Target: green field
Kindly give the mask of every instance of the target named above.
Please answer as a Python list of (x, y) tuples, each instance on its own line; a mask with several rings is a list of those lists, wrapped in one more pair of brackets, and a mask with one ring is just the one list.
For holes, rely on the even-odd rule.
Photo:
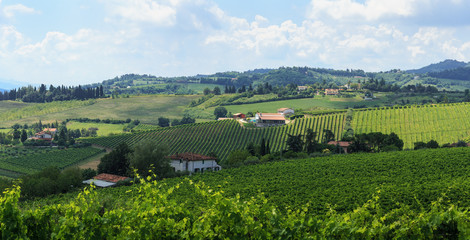
[(14, 101), (0, 101), (0, 112), (4, 112), (13, 109), (17, 109), (29, 106), (30, 105), (32, 105), (33, 104), (20, 102)]
[(404, 148), (413, 148), (415, 142), (421, 141), (426, 142), (434, 140), (441, 144), (448, 143), (453, 143), (468, 137), (470, 134), (470, 104), (466, 103), (459, 103), (457, 104), (448, 104), (430, 105), (374, 109), (365, 109), (361, 111), (355, 111), (352, 124), (355, 133), (364, 133), (377, 132), (388, 133), (395, 132), (404, 142)]
[[(236, 113), (240, 112), (245, 113), (250, 111), (254, 113), (258, 112), (277, 112), (277, 109), (282, 108), (292, 108), (298, 110), (300, 109), (306, 111), (318, 110), (333, 109), (344, 109), (358, 105), (372, 106), (377, 105), (381, 105), (381, 103), (374, 101), (365, 101), (360, 98), (341, 98), (328, 96), (324, 97), (316, 97), (314, 98), (297, 99), (289, 100), (285, 100), (268, 102), (251, 104), (234, 105), (230, 105), (224, 106), (229, 112)], [(214, 107), (209, 109), (213, 111)]]
[(84, 123), (71, 121), (67, 123), (67, 129), (77, 129), (82, 130), (80, 129), (98, 128), (97, 133), (98, 136), (107, 136), (111, 134), (116, 134), (123, 133), (123, 128), (128, 125), (126, 124), (116, 124), (96, 123)]
[(320, 140), (325, 129), (331, 130), (335, 135), (338, 140), (342, 134), (345, 114), (341, 113), (298, 119), (287, 125), (275, 127), (257, 128), (243, 128), (238, 121), (233, 120), (215, 121), (197, 124), (182, 125), (177, 127), (163, 128), (147, 132), (131, 134), (124, 134), (115, 136), (94, 138), (85, 138), (83, 141), (99, 145), (105, 147), (113, 148), (122, 142), (127, 142), (131, 146), (144, 139), (152, 139), (160, 143), (168, 145), (171, 154), (179, 152), (193, 152), (203, 154), (216, 153), (220, 159), (225, 159), (231, 151), (245, 148), (251, 141), (255, 144), (260, 144), (263, 138), (270, 143), (271, 151), (275, 152), (286, 148), (287, 134), (296, 135), (305, 133), (306, 129), (310, 128), (317, 133), (317, 140)]
[[(263, 239), (370, 239), (469, 239), (470, 181), (468, 177), (470, 148), (439, 149), (367, 154), (336, 155), (327, 157), (282, 161), (195, 175), (186, 180), (179, 178), (148, 182), (144, 181), (134, 186), (99, 190), (87, 189), (79, 194), (74, 193), (26, 203), (19, 207), (13, 203), (14, 212), (22, 212), (14, 219), (25, 218), (19, 224), (28, 230), (29, 236), (37, 238), (42, 234), (76, 238), (95, 236), (102, 238), (121, 238), (138, 239), (149, 234), (164, 239), (176, 239), (193, 238), (209, 239), (215, 236), (231, 239), (240, 239), (263, 236)], [(7, 192), (0, 204), (15, 202), (16, 191)], [(10, 221), (11, 215), (0, 215), (2, 223)]]
[[(130, 98), (104, 99), (91, 100), (82, 102), (78, 101), (45, 103), (39, 104), (32, 104), (27, 107), (9, 112), (0, 113), (0, 127), (10, 127), (16, 123), (23, 124), (29, 124), (37, 122), (40, 120), (44, 123), (76, 118), (90, 118), (111, 119), (124, 120), (128, 118), (137, 119), (144, 123), (156, 124), (158, 117), (179, 118), (183, 118), (183, 111), (189, 104), (193, 100), (200, 96), (179, 96), (157, 95), (147, 95), (145, 96), (131, 96)], [(95, 103), (91, 105), (85, 103), (89, 101)]]

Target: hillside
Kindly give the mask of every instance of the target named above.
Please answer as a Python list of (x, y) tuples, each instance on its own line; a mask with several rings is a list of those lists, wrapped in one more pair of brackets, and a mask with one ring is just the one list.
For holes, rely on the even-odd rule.
[(389, 134), (394, 131), (405, 143), (405, 148), (412, 149), (414, 143), (420, 141), (427, 142), (431, 140), (436, 140), (439, 144), (449, 143), (453, 143), (466, 138), (470, 135), (470, 104), (466, 103), (461, 103), (457, 104), (444, 104), (417, 106), (397, 107), (374, 109), (367, 109), (356, 111), (353, 118), (352, 126), (356, 134), (361, 133), (380, 132)]
[(468, 64), (460, 61), (447, 59), (447, 60), (437, 63), (426, 66), (419, 69), (407, 70), (408, 73), (414, 73), (419, 74), (430, 73), (441, 72), (446, 70), (450, 70), (467, 66)]
[[(392, 236), (406, 239), (437, 238), (444, 235), (468, 238), (468, 195), (470, 183), (467, 177), (470, 165), (466, 157), (469, 153), (469, 148), (445, 149), (369, 154), (340, 155), (312, 159), (292, 160), (245, 167), (193, 176), (189, 179), (170, 179), (159, 182), (142, 180), (140, 184), (129, 187), (98, 190), (88, 189), (79, 194), (71, 194), (23, 204), (20, 209), (16, 202), (18, 190), (8, 191), (0, 203), (0, 207), (9, 206), (15, 215), (0, 215), (2, 222), (9, 222), (12, 218), (17, 219), (19, 228), (24, 230), (14, 234), (38, 238), (46, 238), (52, 234), (66, 238), (84, 238), (88, 237), (137, 239), (150, 234), (162, 239), (211, 238), (215, 236), (240, 239), (256, 237), (305, 239), (309, 237), (331, 239), (349, 239), (353, 236), (358, 239), (387, 239)], [(14, 231), (9, 227), (5, 231)]]
[[(270, 143), (272, 152), (286, 149), (285, 142), (288, 134), (304, 134), (309, 127), (317, 133), (317, 140), (321, 140), (326, 129), (333, 131), (337, 140), (341, 139), (345, 121), (345, 112), (335, 113), (297, 119), (293, 123), (280, 127), (258, 128), (245, 128), (235, 121), (231, 120), (211, 122), (152, 130), (143, 133), (125, 134), (106, 137), (89, 138), (84, 141), (106, 147), (113, 148), (123, 141), (132, 146), (137, 142), (144, 139), (154, 139), (159, 142), (166, 144), (170, 147), (170, 153), (185, 152), (191, 151), (203, 154), (215, 153), (221, 159), (225, 159), (231, 151), (244, 148), (251, 142), (258, 145), (263, 138)], [(351, 126), (356, 134), (361, 133), (380, 132), (388, 134), (394, 131), (404, 142), (404, 147), (412, 150), (415, 142), (435, 140), (440, 144), (453, 143), (466, 138), (470, 135), (470, 104), (465, 103), (457, 104), (443, 104), (419, 106), (389, 107), (370, 109), (355, 109)], [(241, 110), (236, 108), (232, 110)]]
[(466, 67), (455, 68), (457, 69), (446, 70), (439, 72), (429, 73), (428, 75), (432, 77), (439, 78), (447, 79), (460, 80), (469, 81), (470, 79), (470, 66), (464, 66)]
[(175, 127), (163, 128), (156, 130), (140, 133), (115, 135), (115, 136), (92, 138), (86, 138), (81, 141), (109, 148), (114, 148), (121, 142), (125, 142), (131, 146), (144, 139), (151, 139), (169, 146), (170, 154), (186, 152), (194, 152), (202, 154), (208, 154), (215, 153), (219, 159), (225, 159), (232, 150), (243, 149), (251, 142), (255, 144), (260, 144), (263, 138), (267, 141), (270, 147), (273, 152), (279, 151), (286, 148), (287, 134), (293, 135), (304, 134), (307, 128), (310, 128), (317, 132), (317, 140), (321, 140), (324, 130), (331, 130), (335, 135), (336, 139), (340, 139), (342, 134), (345, 116), (345, 113), (338, 113), (312, 117), (297, 119), (292, 123), (284, 126), (261, 128), (244, 128), (236, 120), (231, 120), (215, 121), (197, 124), (183, 125)]

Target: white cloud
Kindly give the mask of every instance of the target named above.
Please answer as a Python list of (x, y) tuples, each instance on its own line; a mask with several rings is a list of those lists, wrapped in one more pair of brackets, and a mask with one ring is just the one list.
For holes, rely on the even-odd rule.
[(27, 7), (21, 4), (15, 4), (17, 5), (12, 5), (6, 6), (3, 8), (3, 12), (6, 17), (10, 18), (14, 17), (16, 13), (25, 13), (29, 14), (33, 13), (37, 13), (38, 12), (34, 9), (29, 7)]
[(176, 16), (176, 11), (173, 6), (171, 2), (166, 1), (166, 5), (165, 3), (149, 0), (116, 0), (112, 1), (105, 1), (108, 6), (111, 10), (112, 14), (122, 17), (124, 19), (137, 22), (147, 22), (163, 26), (171, 26), (175, 24)]
[(386, 0), (366, 0), (364, 4), (359, 3), (353, 0), (312, 0), (309, 16), (314, 19), (320, 19), (326, 16), (335, 19), (350, 19), (359, 18), (371, 21), (390, 16), (409, 16), (413, 14), (414, 10), (414, 4), (417, 0), (396, 0), (392, 1)]

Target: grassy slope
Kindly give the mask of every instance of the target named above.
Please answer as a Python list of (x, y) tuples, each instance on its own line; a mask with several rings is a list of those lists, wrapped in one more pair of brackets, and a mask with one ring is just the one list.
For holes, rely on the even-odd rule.
[(158, 118), (159, 117), (163, 116), (171, 118), (182, 118), (184, 108), (193, 100), (198, 98), (200, 96), (183, 96), (147, 95), (145, 96), (137, 96), (128, 98), (108, 99), (98, 99), (95, 104), (88, 106), (67, 110), (59, 112), (39, 115), (35, 115), (17, 120), (6, 121), (0, 122), (0, 127), (9, 127), (16, 123), (24, 124), (25, 123), (33, 123), (42, 120), (42, 122), (52, 122), (56, 120), (64, 120), (68, 118), (78, 118), (82, 117), (106, 119), (121, 119), (123, 120), (128, 118), (137, 119), (145, 123), (156, 123)]
[(98, 128), (97, 132), (98, 136), (107, 136), (110, 134), (115, 134), (122, 133), (124, 127), (128, 124), (115, 124), (95, 123), (83, 123), (71, 121), (67, 123), (67, 128), (70, 129), (78, 129), (80, 130), (84, 128), (84, 129), (93, 128)]
[[(224, 106), (228, 111), (234, 113), (241, 112), (245, 113), (250, 111), (253, 112), (259, 111), (262, 112), (277, 112), (278, 108), (288, 107), (290, 108), (306, 110), (331, 109), (344, 109), (348, 107), (352, 107), (356, 105), (364, 105), (369, 106), (382, 105), (382, 102), (380, 100), (370, 101), (363, 101), (360, 97), (352, 98), (340, 98), (327, 96), (325, 97), (316, 97), (314, 98), (298, 99), (277, 101), (260, 103), (252, 104), (232, 105)], [(213, 111), (214, 108), (208, 108)]]

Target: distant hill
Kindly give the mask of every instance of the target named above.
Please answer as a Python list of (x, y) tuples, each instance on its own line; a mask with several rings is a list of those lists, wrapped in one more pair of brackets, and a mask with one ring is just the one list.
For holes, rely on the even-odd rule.
[(461, 80), (470, 81), (470, 66), (467, 65), (467, 66), (449, 70), (447, 70), (439, 72), (433, 72), (427, 74), (430, 76), (436, 78), (446, 79)]
[(409, 73), (413, 73), (420, 74), (429, 73), (440, 72), (464, 67), (469, 65), (468, 63), (462, 62), (460, 61), (447, 59), (447, 60), (437, 63), (429, 65), (419, 69), (409, 70), (406, 71)]
[(32, 84), (21, 82), (19, 82), (11, 80), (1, 79), (0, 77), (0, 91), (8, 91), (14, 88), (16, 88), (24, 86), (30, 85)]

